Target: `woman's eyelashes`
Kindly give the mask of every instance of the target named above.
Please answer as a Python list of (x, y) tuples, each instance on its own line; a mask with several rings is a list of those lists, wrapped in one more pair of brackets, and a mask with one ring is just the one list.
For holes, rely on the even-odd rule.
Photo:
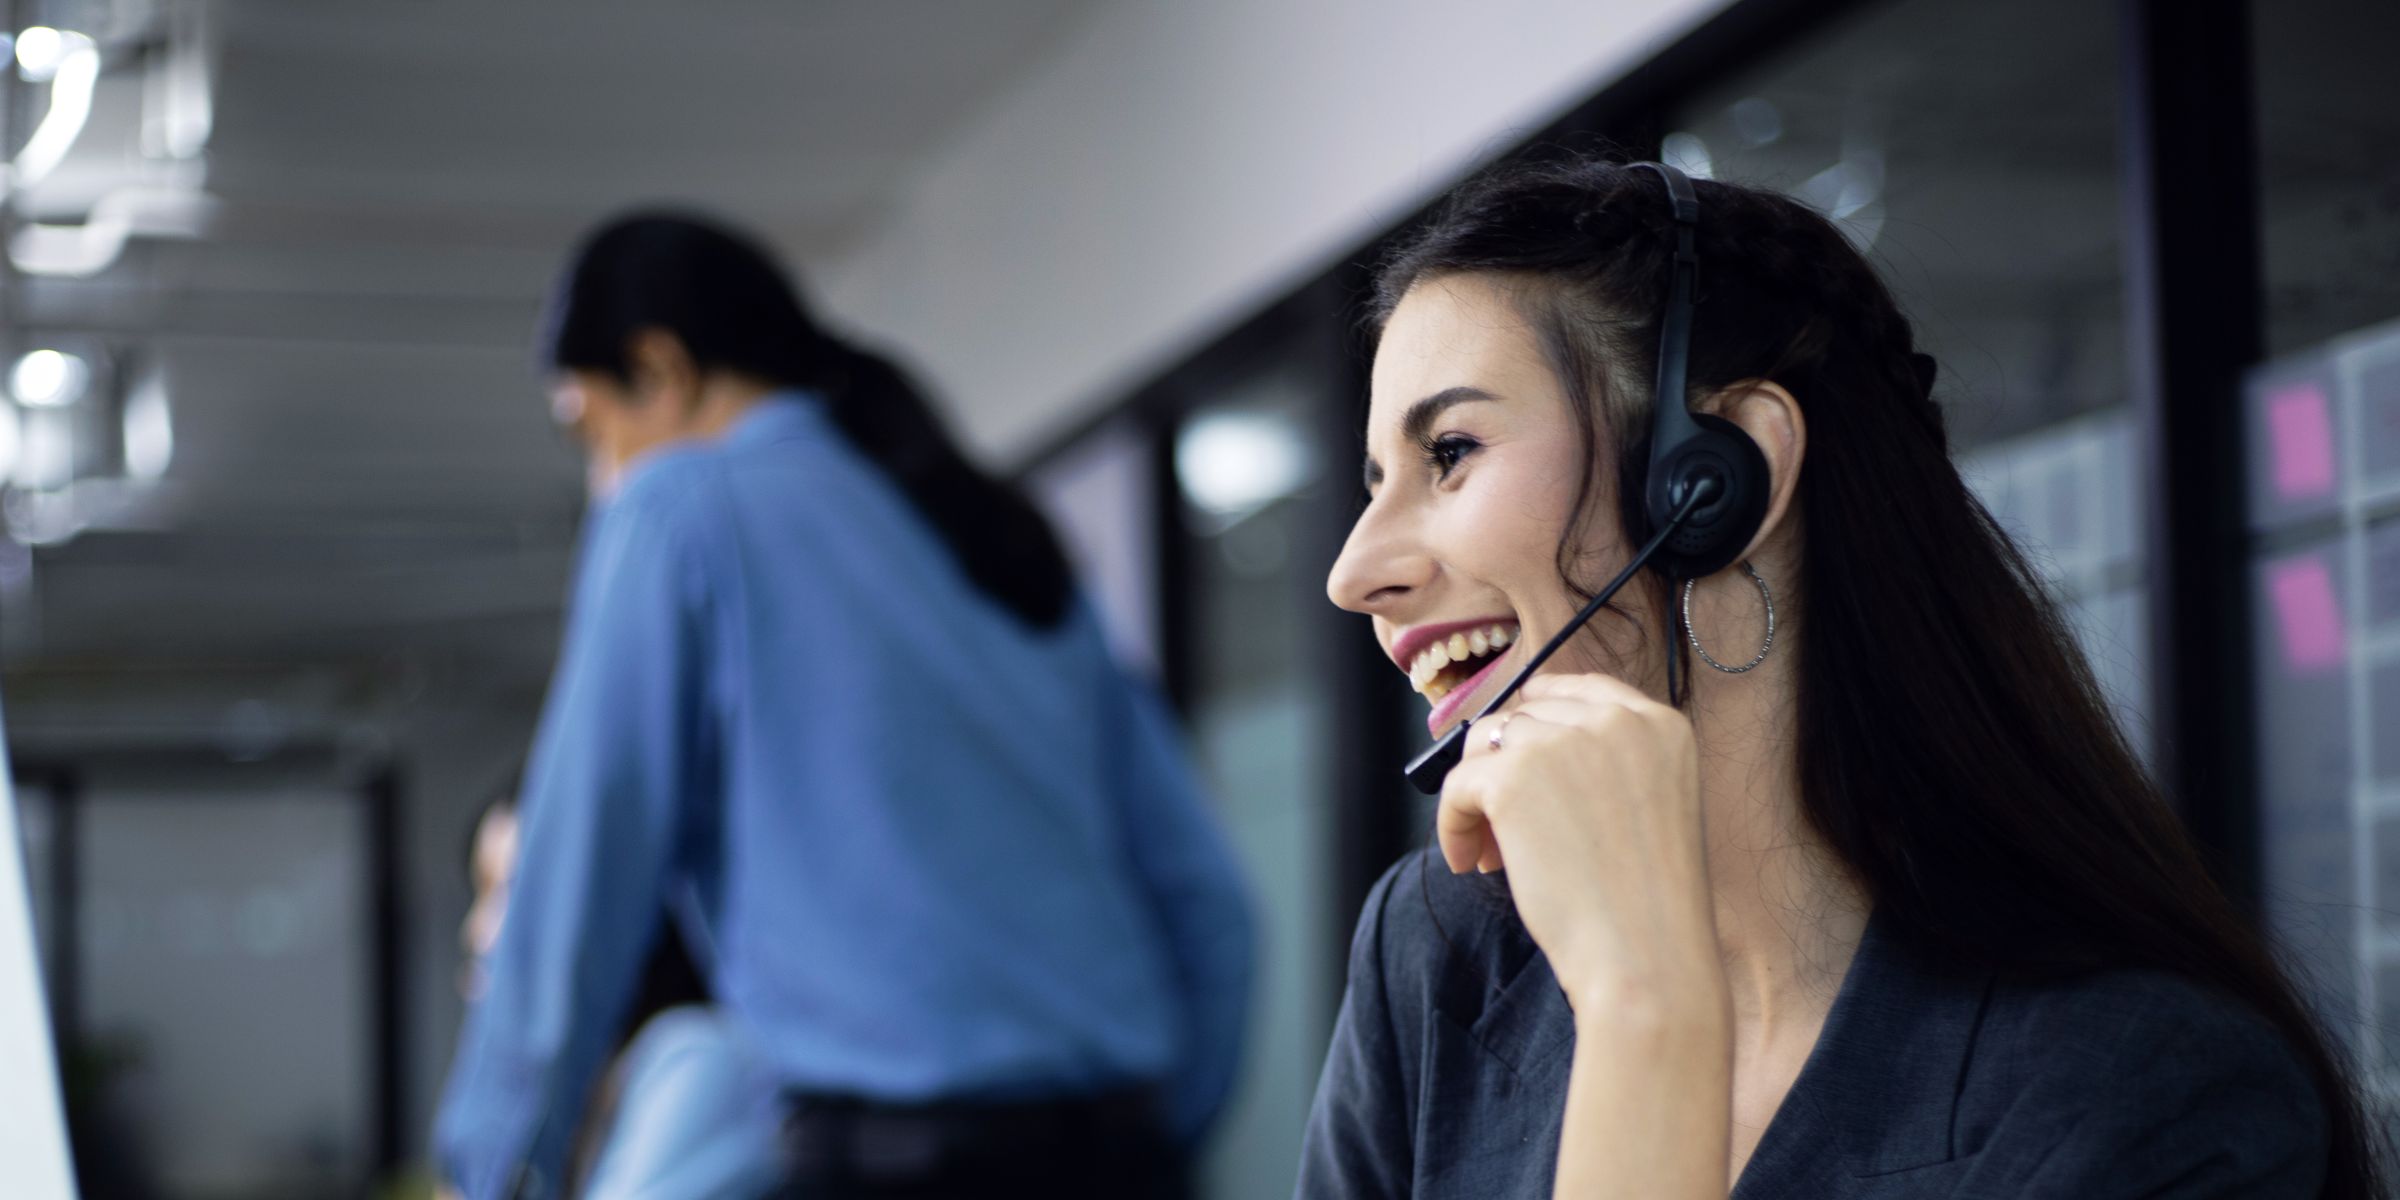
[(1425, 460), (1436, 472), (1439, 479), (1447, 480), (1466, 457), (1483, 445), (1476, 439), (1465, 434), (1451, 433), (1427, 439), (1421, 445)]

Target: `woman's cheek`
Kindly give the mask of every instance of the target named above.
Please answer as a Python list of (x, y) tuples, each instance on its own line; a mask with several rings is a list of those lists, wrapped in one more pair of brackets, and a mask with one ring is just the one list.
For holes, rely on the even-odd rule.
[(1541, 484), (1540, 474), (1487, 471), (1481, 479), (1468, 480), (1457, 506), (1456, 544), (1465, 558), (1476, 565), (1469, 572), (1492, 583), (1525, 579), (1537, 574), (1555, 576), (1556, 553), (1564, 525), (1563, 512), (1571, 498)]

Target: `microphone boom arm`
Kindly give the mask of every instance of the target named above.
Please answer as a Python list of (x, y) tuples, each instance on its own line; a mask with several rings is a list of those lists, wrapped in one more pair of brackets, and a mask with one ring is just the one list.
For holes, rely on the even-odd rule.
[(1472, 718), (1460, 722), (1405, 767), (1406, 778), (1422, 794), (1438, 796), (1449, 771), (1463, 759), (1466, 735), (1472, 726), (1505, 704), (1546, 660), (1559, 649), (1639, 571), (1646, 567), (1664, 544), (1700, 506), (1722, 489), (1717, 480), (1703, 477), (1691, 487), (1668, 522), (1652, 536), (1627, 565), (1542, 646), (1504, 688)]

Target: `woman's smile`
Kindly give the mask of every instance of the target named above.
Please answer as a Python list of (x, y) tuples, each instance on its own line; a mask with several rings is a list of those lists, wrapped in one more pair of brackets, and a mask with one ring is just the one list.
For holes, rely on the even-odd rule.
[(1513, 616), (1489, 616), (1465, 620), (1415, 625), (1400, 630), (1387, 649), (1394, 662), (1409, 676), (1412, 686), (1433, 705), (1427, 720), (1431, 732), (1438, 737), (1488, 681), (1502, 676), (1494, 669), (1515, 658), (1506, 652), (1518, 640), (1519, 624)]

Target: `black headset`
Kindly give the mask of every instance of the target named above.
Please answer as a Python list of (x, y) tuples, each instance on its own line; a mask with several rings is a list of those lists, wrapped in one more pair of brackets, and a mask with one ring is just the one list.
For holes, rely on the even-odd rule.
[[(1625, 169), (1653, 171), (1663, 180), (1670, 200), (1676, 239), (1666, 307), (1662, 314), (1648, 461), (1642, 492), (1645, 543), (1624, 569), (1577, 613), (1474, 718), (1460, 722), (1405, 769), (1408, 779), (1421, 793), (1438, 794), (1449, 770), (1463, 757), (1466, 734), (1474, 723), (1506, 703), (1532, 674), (1644, 566), (1655, 564), (1672, 579), (1695, 579), (1730, 566), (1763, 525), (1771, 484), (1767, 463), (1757, 444), (1734, 423), (1717, 415), (1691, 413), (1686, 398), (1691, 330), (1698, 280), (1696, 242), (1699, 207), (1693, 183), (1680, 170), (1659, 162), (1642, 162)], [(1670, 652), (1670, 691), (1674, 657)]]
[[(1657, 360), (1649, 460), (1643, 493), (1648, 534), (1675, 526), (1654, 561), (1674, 579), (1701, 578), (1730, 565), (1756, 534), (1765, 517), (1771, 481), (1764, 455), (1754, 441), (1730, 420), (1711, 414), (1690, 412), (1686, 400), (1690, 334), (1696, 300), (1698, 260), (1695, 247), (1699, 208), (1695, 188), (1683, 172), (1662, 163), (1644, 162), (1628, 168), (1654, 171), (1665, 182), (1676, 227), (1676, 247)], [(1707, 493), (1677, 525), (1672, 519), (1695, 490)]]

